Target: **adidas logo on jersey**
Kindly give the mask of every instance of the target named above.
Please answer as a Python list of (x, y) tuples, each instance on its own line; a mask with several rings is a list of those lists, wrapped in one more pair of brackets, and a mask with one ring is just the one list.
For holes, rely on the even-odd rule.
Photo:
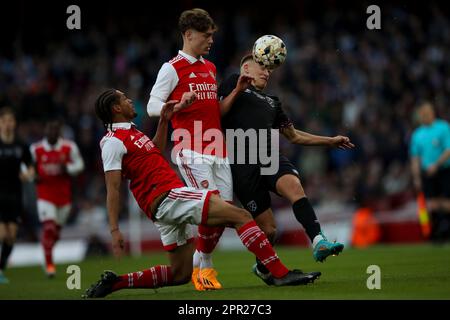
[(196, 78), (197, 77), (194, 72), (191, 72), (190, 76), (189, 74), (189, 78)]

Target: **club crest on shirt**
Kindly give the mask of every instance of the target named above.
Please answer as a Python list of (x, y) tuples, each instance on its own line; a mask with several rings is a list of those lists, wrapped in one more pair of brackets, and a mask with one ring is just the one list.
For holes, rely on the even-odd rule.
[(255, 212), (257, 209), (257, 205), (255, 201), (253, 200), (247, 203), (247, 207), (251, 212)]
[(209, 187), (209, 183), (208, 180), (205, 180), (201, 181), (201, 184), (203, 188), (207, 189)]
[(276, 106), (276, 101), (272, 98), (268, 96), (263, 95), (253, 90), (247, 89), (245, 91), (246, 93), (250, 93), (254, 95), (260, 99), (263, 100), (267, 101), (272, 108), (275, 108)]
[(209, 71), (210, 76), (215, 80), (216, 78), (213, 72), (211, 71)]

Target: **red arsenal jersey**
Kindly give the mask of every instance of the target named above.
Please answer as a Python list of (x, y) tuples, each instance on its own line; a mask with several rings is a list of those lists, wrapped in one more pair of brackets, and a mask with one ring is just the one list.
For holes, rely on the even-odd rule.
[[(201, 57), (197, 59), (188, 55), (180, 50), (178, 55), (163, 66), (150, 95), (163, 101), (176, 100), (181, 100), (182, 95), (186, 92), (196, 91), (197, 98), (191, 105), (179, 112), (174, 114), (171, 121), (174, 129), (185, 129), (189, 134), (189, 140), (184, 139), (184, 134), (174, 136), (177, 140), (180, 135), (183, 141), (183, 148), (187, 148), (195, 151), (199, 153), (215, 155), (222, 157), (226, 157), (226, 148), (223, 135), (221, 128), (221, 121), (220, 108), (217, 93), (216, 68), (213, 63)], [(181, 141), (174, 141), (177, 146)]]
[(55, 145), (50, 145), (46, 139), (38, 142), (31, 145), (30, 149), (32, 157), (35, 163), (38, 177), (37, 182), (37, 195), (38, 199), (46, 200), (58, 206), (63, 206), (71, 203), (72, 198), (71, 181), (71, 175), (77, 174), (83, 170), (84, 164), (77, 146), (74, 142), (60, 138)]
[(130, 180), (130, 188), (139, 206), (150, 219), (151, 217), (150, 206), (154, 199), (162, 193), (175, 188), (184, 187), (183, 183), (164, 158), (159, 150), (150, 139), (130, 123), (115, 123), (113, 126), (113, 131), (109, 131), (100, 142), (104, 171), (121, 170), (124, 178)]

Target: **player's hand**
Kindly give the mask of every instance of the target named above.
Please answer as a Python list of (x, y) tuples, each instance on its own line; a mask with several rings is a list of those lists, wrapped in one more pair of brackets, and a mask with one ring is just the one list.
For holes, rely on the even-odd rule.
[(335, 147), (337, 147), (344, 150), (346, 149), (350, 149), (354, 147), (354, 146), (353, 142), (352, 144), (349, 138), (345, 136), (339, 136), (332, 137), (330, 142), (330, 146)]
[(125, 244), (123, 236), (120, 230), (116, 229), (111, 233), (112, 237), (112, 247), (113, 253), (116, 258), (120, 258), (123, 254), (125, 248)]
[(435, 164), (434, 164), (429, 167), (428, 167), (427, 171), (427, 175), (430, 176), (432, 176), (436, 174), (438, 170), (438, 166)]
[(193, 103), (197, 98), (197, 95), (195, 91), (189, 91), (191, 92), (187, 92), (183, 93), (181, 100), (179, 103), (175, 104), (174, 108), (174, 112), (177, 112), (187, 107)]
[(35, 171), (33, 168), (29, 168), (29, 169), (20, 172), (19, 177), (22, 182), (33, 182), (35, 179)]
[(163, 106), (160, 113), (160, 118), (163, 120), (168, 121), (172, 118), (174, 111), (174, 106), (180, 101), (176, 100), (171, 100), (167, 102), (163, 105)]
[(242, 74), (238, 79), (236, 86), (236, 91), (237, 89), (240, 93), (241, 92), (247, 89), (251, 84), (251, 83), (254, 79), (253, 77), (246, 75)]

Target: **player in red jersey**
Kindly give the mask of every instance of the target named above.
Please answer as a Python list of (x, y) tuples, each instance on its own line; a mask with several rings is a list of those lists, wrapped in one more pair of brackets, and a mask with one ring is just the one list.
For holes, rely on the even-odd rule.
[[(190, 107), (175, 114), (171, 121), (174, 129), (175, 145), (172, 155), (187, 185), (200, 190), (217, 190), (224, 201), (233, 202), (233, 187), (231, 171), (226, 153), (226, 147), (221, 127), (221, 115), (223, 106), (219, 103), (217, 95), (216, 66), (202, 56), (208, 54), (213, 43), (213, 35), (216, 30), (216, 26), (213, 20), (205, 10), (199, 9), (183, 11), (179, 19), (179, 27), (183, 40), (183, 47), (175, 58), (162, 65), (150, 94), (147, 110), (150, 116), (158, 116), (164, 103), (169, 100), (181, 100), (184, 94), (188, 92), (196, 92), (198, 98)], [(211, 254), (223, 232), (223, 227), (211, 228), (200, 224), (198, 231), (198, 240), (193, 262), (194, 266), (192, 280), (197, 290), (214, 289), (221, 289), (221, 285), (216, 277), (217, 273), (213, 267)], [(237, 87), (240, 92), (250, 85), (249, 78), (245, 74), (239, 79)], [(181, 141), (176, 140), (182, 137)]]
[(130, 188), (139, 206), (154, 223), (160, 231), (162, 243), (169, 255), (170, 265), (158, 265), (145, 270), (119, 276), (110, 270), (103, 273), (99, 281), (86, 290), (85, 298), (103, 297), (115, 291), (126, 288), (152, 288), (185, 284), (190, 280), (192, 272), (192, 255), (194, 250), (192, 225), (222, 226), (226, 225), (234, 227), (246, 248), (256, 255), (271, 272), (275, 285), (297, 285), (312, 282), (319, 276), (320, 272), (304, 273), (298, 270), (289, 271), (282, 263), (274, 251), (269, 241), (247, 211), (234, 206), (221, 199), (214, 191), (186, 187), (164, 158), (160, 151), (164, 149), (167, 137), (168, 122), (172, 116), (189, 105), (195, 97), (194, 93), (182, 101), (170, 100), (162, 106), (157, 132), (153, 141), (137, 129), (131, 121), (136, 115), (132, 102), (125, 94), (114, 89), (109, 89), (100, 95), (95, 103), (96, 114), (103, 122), (108, 131), (100, 143), (107, 191), (107, 207), (112, 237), (113, 254), (120, 256), (124, 247), (124, 240), (119, 228), (118, 219), (120, 207), (120, 187), (122, 178), (130, 179)]
[(37, 175), (36, 187), (37, 191), (37, 207), (39, 218), (43, 226), (42, 230), (41, 241), (44, 250), (46, 267), (45, 270), (48, 277), (53, 277), (56, 272), (52, 254), (53, 248), (60, 236), (60, 232), (68, 217), (71, 209), (72, 196), (71, 177), (80, 173), (84, 168), (84, 163), (77, 146), (73, 141), (63, 139), (60, 134), (61, 128), (61, 122), (57, 119), (51, 119), (46, 123), (45, 130), (45, 137), (41, 140), (31, 145), (30, 149), (33, 160), (35, 164)]

